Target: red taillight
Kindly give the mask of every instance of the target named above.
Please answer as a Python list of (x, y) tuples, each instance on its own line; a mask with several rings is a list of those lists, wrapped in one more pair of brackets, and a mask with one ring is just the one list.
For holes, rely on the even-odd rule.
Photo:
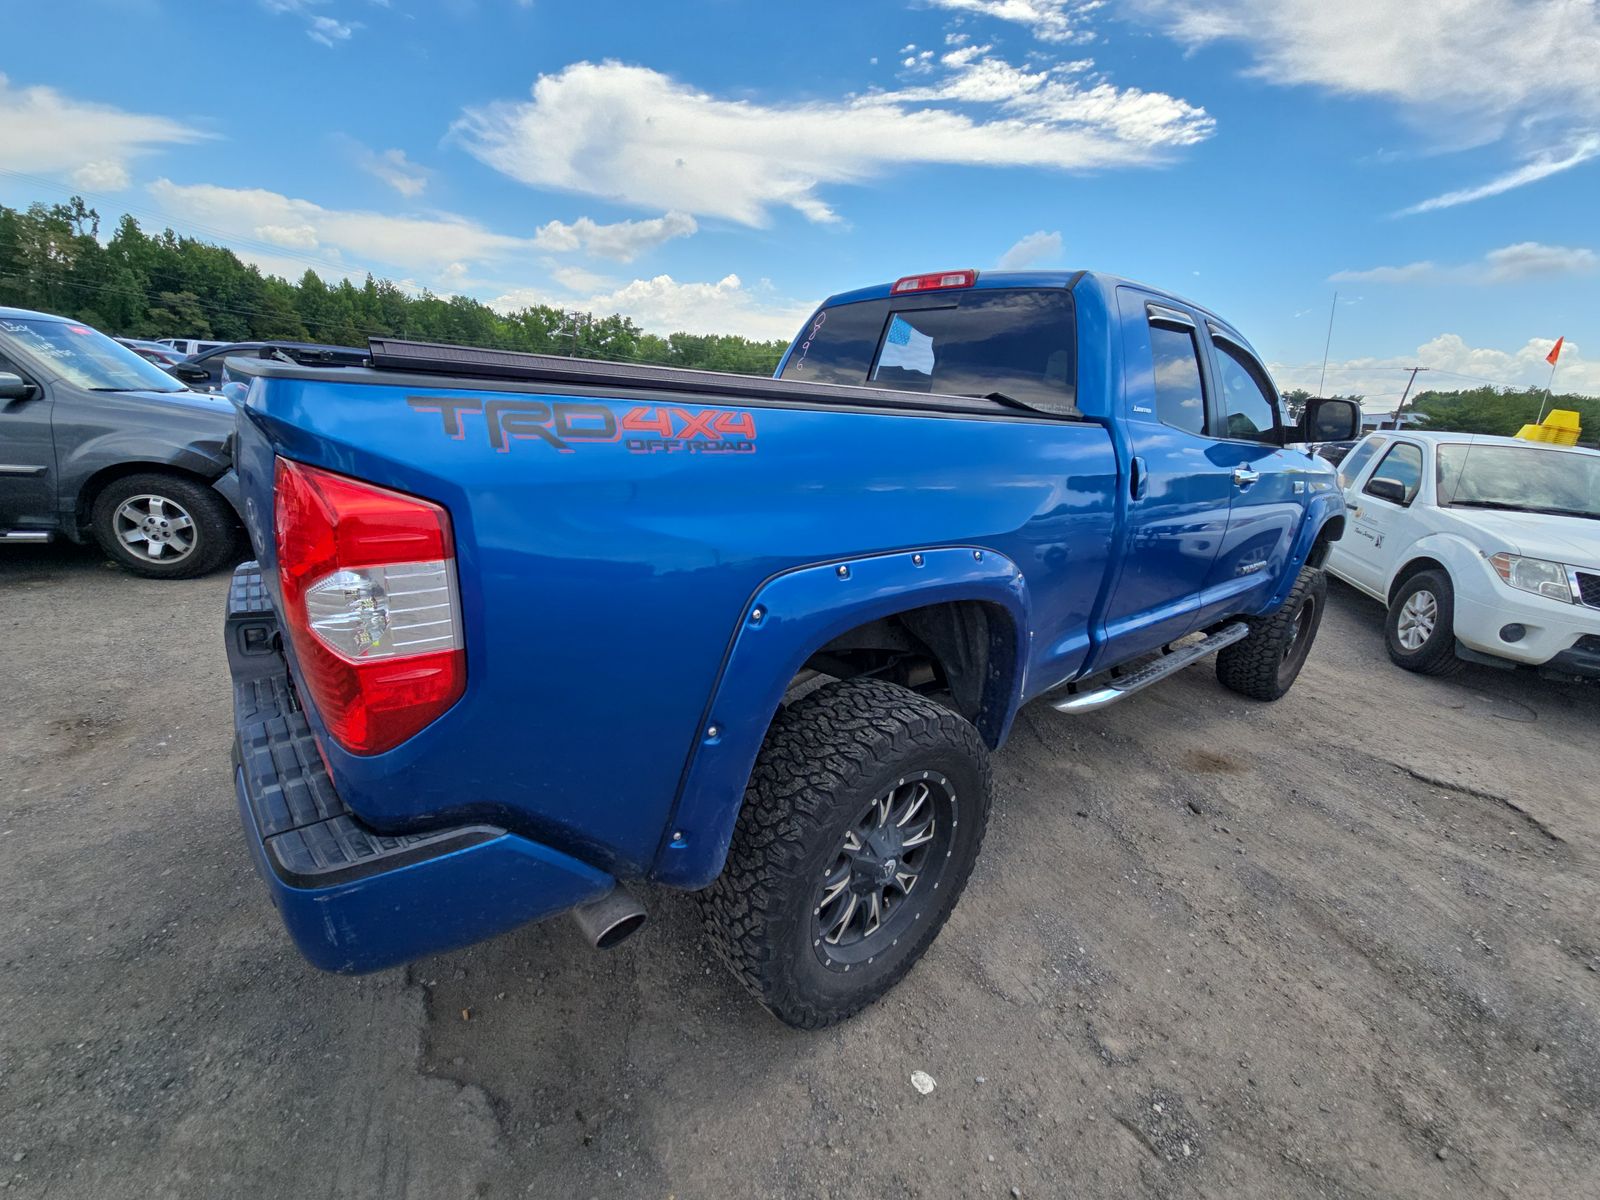
[(893, 294), (964, 288), (974, 286), (977, 276), (976, 270), (966, 270), (918, 275), (903, 277), (894, 283), (891, 290)]
[(275, 528), (285, 623), (304, 681), (330, 735), (343, 748), (355, 754), (374, 754), (393, 748), (438, 717), (461, 696), (465, 681), (465, 662), (450, 522), (444, 509), (433, 503), (280, 458), (276, 465)]

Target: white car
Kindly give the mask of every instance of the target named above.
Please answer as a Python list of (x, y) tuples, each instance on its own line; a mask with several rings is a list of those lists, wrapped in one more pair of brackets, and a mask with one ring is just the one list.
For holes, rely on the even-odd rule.
[(1402, 430), (1370, 433), (1338, 467), (1348, 509), (1345, 535), (1331, 546), (1326, 565), (1329, 573), (1387, 604), (1386, 642), (1392, 660), (1410, 670), (1439, 676), (1458, 669), (1463, 659), (1498, 666), (1528, 665), (1569, 676), (1600, 677), (1600, 452), (1480, 435)]
[(231, 343), (224, 341), (172, 338), (156, 339), (159, 344), (170, 346), (185, 357), (191, 357)]

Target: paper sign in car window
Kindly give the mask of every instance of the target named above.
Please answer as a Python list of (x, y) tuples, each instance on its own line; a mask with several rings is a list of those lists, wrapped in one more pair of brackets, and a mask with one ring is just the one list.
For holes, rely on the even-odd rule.
[(892, 318), (873, 377), (877, 379), (885, 368), (898, 368), (931, 376), (935, 366), (933, 338), (918, 331), (905, 319), (897, 315)]

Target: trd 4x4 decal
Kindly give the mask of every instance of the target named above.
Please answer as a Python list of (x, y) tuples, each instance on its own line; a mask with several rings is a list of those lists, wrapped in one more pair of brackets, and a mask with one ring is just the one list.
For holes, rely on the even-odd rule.
[(572, 453), (578, 444), (622, 442), (632, 453), (754, 453), (757, 433), (753, 413), (739, 410), (669, 406), (637, 406), (619, 415), (609, 405), (578, 401), (546, 401), (512, 398), (487, 400), (438, 396), (411, 396), (406, 401), (415, 412), (440, 414), (443, 434), (460, 441), (466, 437), (467, 417), (482, 414), (490, 446), (505, 453), (512, 439), (537, 439), (563, 453)]

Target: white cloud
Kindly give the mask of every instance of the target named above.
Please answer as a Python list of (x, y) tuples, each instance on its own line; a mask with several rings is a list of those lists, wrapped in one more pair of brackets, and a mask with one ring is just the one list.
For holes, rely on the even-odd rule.
[(779, 300), (745, 286), (737, 275), (731, 273), (716, 282), (678, 282), (668, 275), (635, 280), (618, 289), (590, 297), (584, 306), (595, 312), (620, 312), (633, 318), (644, 328), (655, 332), (736, 333), (759, 339), (790, 339), (805, 319), (815, 310), (816, 303)]
[(293, 277), (308, 269), (360, 276), (368, 269), (379, 275), (418, 280), (431, 287), (455, 291), (471, 285), (471, 272), (487, 267), (531, 269), (549, 253), (576, 251), (627, 260), (669, 238), (693, 233), (693, 219), (670, 213), (659, 219), (602, 224), (583, 217), (571, 223), (551, 222), (528, 237), (499, 233), (465, 217), (451, 213), (399, 214), (327, 208), (310, 201), (263, 189), (240, 189), (206, 185), (178, 185), (162, 178), (149, 189), (160, 208), (180, 225), (223, 243), (262, 268)]
[(596, 293), (614, 290), (622, 285), (622, 281), (578, 266), (556, 266), (551, 269), (551, 277), (567, 291), (575, 293)]
[(1431, 261), (1419, 261), (1399, 266), (1384, 266), (1355, 270), (1340, 270), (1329, 277), (1330, 282), (1369, 282), (1394, 284), (1416, 282), (1430, 282), (1437, 278), (1440, 272), (1439, 266)]
[(534, 240), (497, 233), (469, 219), (446, 213), (418, 216), (332, 209), (263, 189), (239, 189), (205, 185), (178, 185), (162, 178), (149, 189), (162, 210), (209, 233), (215, 232), (245, 257), (254, 257), (254, 242), (350, 261), (353, 269), (369, 265), (379, 274), (416, 272), (435, 277), (453, 263), (484, 263), (532, 253)]
[(1079, 26), (1080, 19), (1102, 6), (1102, 0), (928, 0), (929, 5), (937, 8), (979, 15), (1024, 25), (1039, 40), (1049, 42), (1065, 42), (1085, 40), (1091, 35)]
[[(355, 31), (361, 27), (359, 22), (341, 20), (317, 11), (327, 5), (328, 0), (259, 0), (260, 6), (273, 15), (291, 15), (302, 19), (305, 23), (305, 31), (312, 40), (330, 48), (349, 40)], [(388, 3), (375, 1), (375, 7), (388, 7)]]
[(349, 40), (358, 25), (319, 15), (311, 18), (307, 31), (308, 36), (314, 41), (328, 47), (334, 47), (336, 43)]
[(167, 146), (200, 142), (207, 134), (170, 118), (125, 111), (111, 106), (76, 100), (48, 87), (14, 88), (4, 74), (0, 78), (0, 167), (14, 171), (52, 176), (67, 175), (76, 186), (91, 190), (119, 190), (129, 185), (129, 162)]
[(1600, 136), (1588, 136), (1579, 139), (1573, 147), (1562, 153), (1541, 153), (1524, 165), (1480, 185), (1441, 194), (1401, 210), (1397, 216), (1412, 215), (1452, 207), (1495, 196), (1578, 166), (1600, 155)]
[(1016, 242), (1000, 257), (996, 267), (1001, 270), (1014, 270), (1056, 261), (1062, 253), (1062, 238), (1059, 232), (1047, 232), (1042, 230), (1027, 235)]
[(539, 228), (535, 235), (535, 245), (556, 252), (583, 250), (593, 255), (621, 262), (627, 262), (669, 240), (694, 234), (699, 227), (693, 217), (681, 212), (670, 212), (659, 218), (599, 224), (586, 217), (569, 224), (554, 220)]
[[(1031, 166), (1059, 170), (1150, 164), (1210, 135), (1213, 123), (1203, 110), (1166, 94), (1119, 88), (1086, 74), (1088, 64), (1074, 62), (1029, 73), (988, 58), (955, 64), (949, 75), (930, 86), (827, 101), (775, 104), (717, 98), (648, 68), (583, 62), (537, 79), (529, 100), (501, 102), (466, 110), (453, 131), (469, 151), (495, 169), (534, 187), (571, 191), (639, 205), (728, 218), (749, 225), (764, 225), (775, 207), (789, 207), (818, 222), (838, 219), (818, 193), (822, 185), (859, 182), (897, 165)], [(975, 117), (956, 105), (980, 105), (992, 110)]]
[(1592, 3), (1539, 0), (1453, 0), (1449, 3), (1404, 5), (1388, 0), (1345, 0), (1337, 5), (1318, 0), (1165, 0), (1150, 13), (1191, 47), (1223, 39), (1245, 42), (1254, 54), (1256, 74), (1278, 83), (1316, 85), (1347, 94), (1389, 97), (1422, 110), (1435, 109), (1503, 124), (1517, 114), (1549, 117), (1564, 112), (1591, 119), (1600, 114), (1600, 12)]
[(391, 148), (380, 153), (361, 147), (356, 159), (361, 168), (388, 185), (407, 199), (418, 197), (426, 189), (430, 176), (430, 171), (408, 160), (403, 150)]
[(320, 245), (316, 228), (310, 224), (288, 226), (267, 224), (258, 227), (253, 231), (257, 237), (276, 246), (292, 249), (314, 250)]
[(1361, 282), (1394, 284), (1417, 283), (1441, 284), (1502, 283), (1561, 275), (1592, 273), (1600, 266), (1600, 255), (1590, 248), (1557, 246), (1528, 241), (1509, 245), (1489, 251), (1477, 262), (1453, 266), (1442, 266), (1431, 261), (1420, 261), (1400, 266), (1382, 266), (1360, 270), (1344, 270), (1330, 276), (1330, 282)]
[(1489, 252), (1486, 256), (1490, 281), (1501, 281), (1562, 274), (1583, 274), (1593, 272), (1600, 263), (1600, 257), (1591, 249), (1547, 245), (1531, 241), (1513, 244)]
[(549, 304), (602, 314), (619, 313), (635, 320), (646, 331), (664, 335), (676, 332), (705, 333), (734, 333), (761, 340), (790, 339), (816, 306), (816, 302), (801, 302), (772, 296), (770, 287), (748, 288), (737, 275), (731, 273), (714, 282), (679, 281), (667, 274), (633, 281), (585, 295), (581, 278), (571, 277), (575, 295), (560, 297), (535, 289), (511, 289), (487, 303), (502, 313), (537, 304)]
[(74, 186), (92, 191), (121, 191), (130, 185), (131, 177), (126, 165), (117, 161), (101, 160), (85, 164), (71, 173), (70, 178)]
[(1382, 98), (1398, 103), (1409, 118), (1436, 129), (1450, 145), (1485, 143), (1511, 134), (1519, 144), (1545, 147), (1524, 166), (1488, 184), (1424, 202), (1406, 211), (1417, 212), (1464, 203), (1529, 183), (1582, 161), (1569, 148), (1595, 131), (1600, 112), (1600, 7), (1591, 0), (1455, 0), (1445, 3), (1400, 4), (1392, 0), (1138, 0), (1146, 14), (1191, 48), (1226, 39), (1247, 45), (1254, 59), (1253, 73), (1277, 84), (1315, 86), (1346, 95)]
[[(1420, 345), (1412, 355), (1358, 358), (1329, 362), (1326, 387), (1328, 393), (1363, 393), (1368, 410), (1391, 409), (1399, 399), (1411, 366), (1420, 365), (1429, 369), (1419, 374), (1412, 395), (1428, 390), (1445, 391), (1471, 389), (1488, 383), (1514, 388), (1543, 387), (1551, 374), (1545, 359), (1556, 337), (1534, 337), (1512, 350), (1471, 346), (1458, 334), (1442, 334)], [(1554, 390), (1600, 396), (1600, 361), (1586, 360), (1578, 343), (1567, 339), (1555, 377)], [(1269, 364), (1276, 383), (1285, 390), (1300, 387), (1315, 391), (1319, 381), (1320, 363), (1291, 366)]]

